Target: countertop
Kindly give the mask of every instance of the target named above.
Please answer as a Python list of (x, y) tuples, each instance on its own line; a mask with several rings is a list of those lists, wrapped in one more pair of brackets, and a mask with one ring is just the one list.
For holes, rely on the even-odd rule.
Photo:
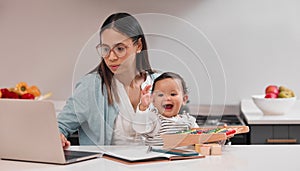
[(297, 100), (293, 106), (289, 111), (288, 113), (281, 115), (264, 115), (257, 107), (252, 100), (253, 99), (245, 99), (241, 101), (241, 111), (245, 117), (246, 122), (249, 124), (300, 124), (300, 100)]
[[(153, 163), (149, 164), (127, 165), (102, 158), (95, 159), (63, 166), (59, 165), (36, 163), (12, 161), (0, 160), (0, 170), (3, 171), (23, 170), (30, 171), (34, 170), (43, 171), (111, 171), (136, 171), (134, 170), (142, 171), (161, 171), (170, 170), (174, 171), (191, 170), (220, 171), (246, 171), (261, 170), (284, 171), (282, 170), (296, 171), (300, 171), (300, 145), (226, 145), (223, 150), (223, 154), (219, 156), (208, 156), (204, 158), (187, 160)], [(82, 146), (72, 146), (71, 149), (80, 150), (96, 151), (96, 147)]]

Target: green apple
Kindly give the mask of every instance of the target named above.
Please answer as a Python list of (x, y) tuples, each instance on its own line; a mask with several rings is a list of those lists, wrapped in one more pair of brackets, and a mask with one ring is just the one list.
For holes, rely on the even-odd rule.
[[(282, 86), (280, 86), (279, 89), (279, 94), (280, 92), (284, 92), (284, 93), (281, 94), (291, 94), (290, 95), (291, 97), (295, 97), (295, 96), (294, 92), (290, 89), (286, 87)], [(288, 92), (290, 93), (285, 93), (287, 92)], [(284, 96), (285, 95), (283, 95), (283, 96)]]
[(289, 98), (294, 97), (293, 94), (293, 92), (292, 91), (284, 90), (285, 91), (280, 91), (279, 95), (278, 93), (278, 98)]

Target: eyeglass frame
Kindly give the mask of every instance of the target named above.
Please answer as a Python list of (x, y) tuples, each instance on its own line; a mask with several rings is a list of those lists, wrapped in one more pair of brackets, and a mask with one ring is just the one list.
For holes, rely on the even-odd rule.
[[(132, 40), (133, 44), (131, 45), (130, 46), (123, 43), (125, 41), (128, 39), (133, 39), (129, 37), (129, 38), (126, 39), (119, 43), (115, 44), (112, 48), (108, 45), (99, 43), (96, 47), (96, 50), (99, 56), (103, 58), (105, 58), (109, 57), (109, 56), (112, 50), (113, 52), (116, 56), (116, 57), (120, 58), (124, 57), (127, 53), (127, 49), (132, 46), (135, 45), (136, 45), (137, 41), (138, 40)], [(125, 54), (123, 56), (119, 56), (115, 51), (114, 49), (118, 46), (120, 45), (123, 45), (125, 49)], [(104, 46), (105, 46), (109, 48), (109, 50), (107, 54), (108, 55), (103, 56), (102, 54), (101, 56), (101, 47)]]

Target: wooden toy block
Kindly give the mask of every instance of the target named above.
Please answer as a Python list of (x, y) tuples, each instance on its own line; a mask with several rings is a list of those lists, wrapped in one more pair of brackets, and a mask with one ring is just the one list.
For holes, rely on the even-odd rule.
[(201, 154), (205, 156), (210, 155), (210, 153), (211, 147), (209, 145), (205, 144), (195, 144), (195, 151), (196, 151)]
[(222, 153), (222, 149), (221, 145), (217, 144), (195, 144), (195, 151), (196, 151), (201, 154), (206, 156), (207, 155), (221, 155)]
[(222, 153), (222, 149), (221, 145), (217, 144), (211, 144), (211, 148), (210, 153), (212, 155), (221, 155)]

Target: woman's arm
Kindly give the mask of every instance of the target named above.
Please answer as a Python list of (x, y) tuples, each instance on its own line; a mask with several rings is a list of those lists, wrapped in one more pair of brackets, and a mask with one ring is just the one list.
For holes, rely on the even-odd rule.
[(66, 137), (70, 136), (72, 134), (76, 131), (77, 131), (81, 124), (85, 122), (88, 116), (85, 116), (89, 113), (89, 109), (90, 107), (88, 93), (92, 87), (90, 87), (90, 83), (89, 83), (92, 77), (93, 76), (85, 76), (76, 84), (75, 89), (71, 97), (67, 100), (66, 104), (63, 109), (59, 114), (57, 117), (59, 129), (62, 134)]

